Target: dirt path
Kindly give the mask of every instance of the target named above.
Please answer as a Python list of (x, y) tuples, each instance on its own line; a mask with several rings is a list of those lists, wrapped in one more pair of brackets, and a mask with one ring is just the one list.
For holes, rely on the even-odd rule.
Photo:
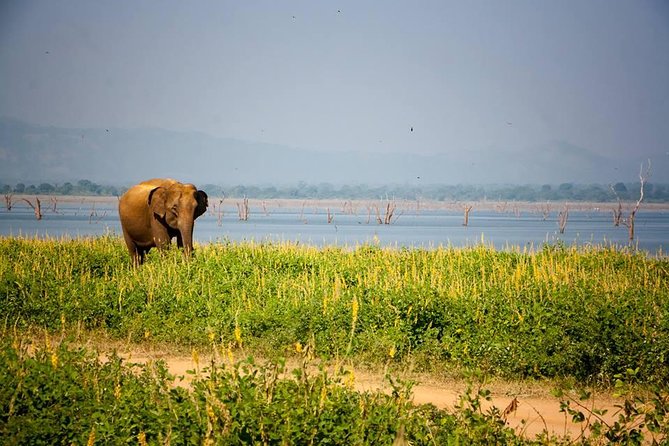
[[(518, 408), (507, 417), (507, 423), (518, 432), (531, 438), (545, 430), (559, 436), (567, 434), (574, 438), (579, 437), (586, 424), (576, 424), (560, 410), (560, 400), (551, 394), (548, 385), (536, 383), (521, 383), (493, 382), (484, 386), (491, 391), (491, 401), (484, 404), (485, 409), (495, 406), (502, 412), (516, 398)], [(433, 378), (422, 376), (411, 376), (410, 378), (418, 383), (413, 389), (413, 399), (416, 404), (430, 403), (441, 409), (452, 409), (458, 402), (459, 397), (466, 389), (466, 383), (455, 381), (439, 381)], [(170, 353), (141, 351), (129, 353), (118, 353), (123, 357), (133, 363), (144, 363), (157, 360), (164, 360), (170, 372), (176, 376), (187, 376), (187, 370), (196, 370), (196, 365), (191, 355), (183, 355)], [(354, 385), (358, 391), (390, 391), (390, 386), (385, 380), (382, 372), (377, 373), (355, 370), (354, 374), (355, 378)], [(604, 418), (607, 422), (612, 421), (617, 410), (615, 405), (620, 402), (610, 395), (598, 394), (592, 400), (579, 402), (588, 408), (609, 409)], [(200, 356), (200, 368), (211, 361), (209, 357)], [(184, 383), (188, 386), (186, 377)]]

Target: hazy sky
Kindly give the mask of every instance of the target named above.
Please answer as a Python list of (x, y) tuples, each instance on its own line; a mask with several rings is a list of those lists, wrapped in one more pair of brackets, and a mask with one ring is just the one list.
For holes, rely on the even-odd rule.
[(601, 154), (617, 156), (632, 153), (669, 156), (669, 3), (663, 0), (485, 1), (180, 1), (0, 0), (0, 115), (48, 125), (83, 128), (151, 127), (200, 131), (213, 135), (318, 150), (435, 153), (511, 148), (528, 150), (551, 141), (565, 141)]

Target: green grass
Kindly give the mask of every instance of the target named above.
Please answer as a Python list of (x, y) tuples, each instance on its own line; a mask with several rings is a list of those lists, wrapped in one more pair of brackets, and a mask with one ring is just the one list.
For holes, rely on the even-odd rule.
[[(482, 402), (490, 399), (490, 393), (481, 387), (468, 387), (452, 410), (443, 410), (430, 405), (414, 405), (411, 400), (411, 383), (388, 378), (392, 393), (353, 391), (351, 378), (344, 369), (331, 371), (321, 366), (317, 372), (309, 371), (309, 361), (304, 359), (301, 366), (290, 372), (281, 361), (256, 364), (250, 359), (236, 363), (203, 365), (189, 372), (189, 386), (183, 385), (183, 377), (170, 376), (163, 362), (128, 363), (113, 353), (102, 361), (98, 354), (62, 343), (55, 345), (48, 341), (25, 344), (20, 337), (4, 336), (0, 340), (0, 444), (20, 445), (84, 444), (239, 445), (391, 445), (542, 445), (665, 444), (669, 438), (669, 401), (664, 390), (642, 398), (627, 397), (614, 424), (601, 422), (595, 417), (589, 423), (591, 433), (576, 440), (543, 432), (532, 438), (523, 437), (506, 425), (504, 416), (498, 408), (483, 409)], [(563, 398), (562, 408), (576, 422), (583, 422), (591, 415), (602, 414), (595, 409), (581, 410), (575, 399)], [(620, 380), (619, 389), (624, 391), (625, 384)]]
[[(402, 250), (363, 246), (355, 249), (307, 247), (290, 244), (220, 243), (200, 248), (189, 262), (178, 251), (152, 252), (146, 264), (134, 270), (120, 239), (106, 237), (66, 241), (0, 238), (0, 392), (0, 444), (389, 444), (403, 440), (416, 444), (573, 444), (571, 440), (543, 434), (535, 439), (523, 438), (507, 427), (498, 409), (483, 410), (480, 403), (490, 395), (482, 388), (467, 391), (452, 411), (411, 404), (411, 383), (391, 381), (392, 394), (355, 392), (344, 369), (306, 374), (308, 357), (317, 356), (390, 369), (412, 366), (464, 377), (469, 369), (504, 378), (564, 378), (584, 384), (610, 384), (625, 400), (614, 424), (592, 423), (593, 433), (577, 441), (582, 444), (666, 442), (669, 437), (667, 384), (669, 379), (669, 260), (605, 247), (572, 248), (552, 245), (535, 252), (501, 252), (482, 245), (464, 249)], [(48, 339), (76, 339), (80, 333), (141, 342), (157, 342), (226, 354), (233, 350), (271, 360), (259, 366), (250, 361), (206, 364), (207, 374), (193, 373), (190, 386), (181, 388), (162, 363), (130, 364), (113, 354), (102, 362), (98, 354)], [(563, 409), (576, 422), (596, 413), (580, 410), (576, 399), (565, 398)], [(290, 373), (279, 358), (289, 356), (302, 358), (304, 366)], [(45, 342), (30, 333), (46, 330)]]
[(637, 379), (644, 383), (669, 384), (669, 260), (612, 248), (548, 246), (535, 252), (501, 251), (482, 245), (468, 248), (408, 249), (382, 249), (371, 245), (350, 249), (333, 247), (317, 248), (293, 244), (221, 243), (200, 247), (189, 262), (176, 250), (151, 253), (146, 264), (133, 270), (120, 238), (106, 237), (69, 241), (0, 238), (0, 310), (5, 326), (21, 330), (42, 328), (55, 333), (100, 332), (113, 338), (171, 343), (186, 346), (226, 345), (270, 358), (289, 355), (307, 346), (320, 357), (345, 359), (374, 366), (412, 364), (419, 369), (457, 374), (473, 367), (488, 374), (508, 378), (572, 378), (581, 382), (611, 384), (615, 376), (629, 369), (638, 369)]
[[(282, 363), (255, 364), (249, 360), (226, 366), (211, 364), (205, 369), (206, 374), (192, 371), (190, 388), (176, 386), (181, 379), (169, 375), (163, 363), (131, 364), (114, 355), (101, 362), (97, 355), (61, 344), (41, 346), (28, 355), (27, 349), (3, 339), (0, 343), (0, 426), (0, 443), (16, 445), (87, 444), (127, 444), (282, 445), (286, 444), (375, 445), (390, 445), (395, 439), (409, 441), (415, 445), (445, 444), (543, 444), (518, 437), (504, 422), (497, 410), (482, 411), (479, 403), (486, 395), (470, 391), (463, 396), (457, 413), (449, 413), (430, 406), (414, 406), (410, 400), (410, 383), (393, 383), (393, 393), (388, 395), (378, 392), (355, 393), (347, 383), (346, 374), (322, 369), (317, 373), (307, 373), (307, 364), (289, 374)], [(543, 437), (547, 442), (551, 437), (544, 433)]]

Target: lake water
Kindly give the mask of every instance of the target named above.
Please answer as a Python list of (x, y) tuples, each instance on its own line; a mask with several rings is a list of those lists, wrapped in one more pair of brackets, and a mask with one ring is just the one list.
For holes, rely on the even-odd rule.
[[(359, 208), (356, 214), (334, 213), (333, 221), (328, 224), (326, 209), (322, 207), (284, 207), (251, 208), (249, 221), (239, 221), (236, 206), (224, 206), (220, 219), (217, 208), (196, 220), (194, 237), (198, 243), (207, 243), (221, 241), (291, 242), (320, 246), (326, 245), (355, 246), (362, 244), (377, 244), (381, 246), (431, 248), (439, 246), (463, 246), (479, 244), (483, 240), (499, 249), (518, 247), (540, 248), (544, 243), (561, 241), (568, 245), (605, 244), (630, 246), (626, 226), (613, 227), (611, 211), (570, 211), (565, 233), (559, 235), (556, 210), (545, 221), (540, 213), (527, 211), (514, 213), (472, 209), (467, 227), (463, 226), (463, 212), (459, 210), (434, 210), (398, 209), (396, 221), (389, 225), (377, 225), (375, 213)], [(83, 202), (58, 203), (57, 212), (53, 212), (43, 199), (43, 219), (37, 222), (31, 208), (22, 202), (17, 202), (11, 211), (0, 209), (0, 235), (31, 237), (79, 237), (112, 233), (121, 237), (121, 230), (115, 201)], [(635, 239), (630, 245), (653, 254), (665, 255), (669, 247), (669, 211), (646, 211), (642, 208), (636, 215)]]

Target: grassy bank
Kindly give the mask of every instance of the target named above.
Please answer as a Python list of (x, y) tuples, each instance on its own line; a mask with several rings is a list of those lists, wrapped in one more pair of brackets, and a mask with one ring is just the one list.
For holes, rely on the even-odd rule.
[(571, 377), (581, 382), (610, 384), (616, 375), (632, 368), (641, 382), (665, 385), (669, 382), (669, 261), (608, 248), (547, 247), (535, 253), (500, 252), (483, 245), (466, 249), (390, 250), (369, 246), (352, 249), (263, 244), (215, 244), (200, 248), (188, 263), (175, 251), (151, 254), (147, 263), (137, 270), (131, 268), (120, 239), (107, 237), (69, 241), (0, 238), (0, 310), (6, 327), (44, 328), (52, 332), (102, 331), (107, 336), (137, 341), (148, 340), (190, 346), (223, 345), (272, 358), (308, 350), (319, 357), (347, 359), (372, 365), (411, 365), (418, 369), (456, 375), (462, 370), (475, 368), (489, 374), (509, 378)]
[[(62, 343), (29, 342), (4, 332), (0, 342), (0, 443), (16, 445), (86, 444), (239, 445), (329, 444), (334, 445), (544, 445), (665, 444), (669, 437), (669, 402), (665, 391), (657, 389), (644, 395), (627, 395), (613, 422), (599, 418), (602, 412), (579, 404), (577, 399), (565, 396), (560, 404), (567, 418), (585, 427), (577, 437), (556, 435), (545, 430), (531, 437), (508, 426), (505, 418), (511, 409), (485, 408), (490, 393), (479, 385), (469, 385), (452, 409), (439, 409), (431, 405), (414, 405), (411, 399), (412, 383), (387, 377), (392, 391), (356, 392), (353, 388), (354, 376), (343, 368), (311, 370), (307, 354), (303, 355), (302, 366), (291, 370), (278, 360), (256, 365), (251, 359), (243, 361), (201, 364), (193, 353), (194, 369), (188, 371), (188, 386), (181, 384), (184, 377), (171, 376), (162, 361), (134, 364), (112, 354), (101, 360), (98, 354)], [(621, 379), (617, 388), (623, 394), (627, 386)]]

